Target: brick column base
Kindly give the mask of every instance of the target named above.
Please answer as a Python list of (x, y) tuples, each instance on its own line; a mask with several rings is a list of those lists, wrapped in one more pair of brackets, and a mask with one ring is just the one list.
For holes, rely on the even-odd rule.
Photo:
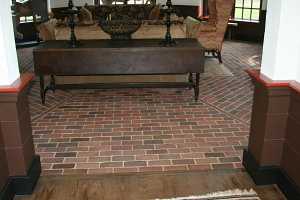
[(31, 194), (41, 172), (41, 166), (39, 156), (35, 156), (33, 141), (27, 93), (30, 82), (33, 78), (33, 74), (24, 74), (13, 84), (7, 87), (1, 86), (0, 89), (0, 136), (2, 140), (2, 151), (5, 155), (5, 166), (7, 166), (7, 175), (8, 177), (6, 186), (6, 190), (0, 193), (0, 197), (6, 193), (11, 193), (12, 190), (14, 194)]
[(262, 75), (256, 70), (247, 70), (255, 85), (251, 124), (248, 149), (244, 151), (243, 160), (243, 164), (250, 175), (257, 185), (273, 184), (277, 184), (283, 192), (289, 199), (300, 200), (300, 139), (300, 93), (295, 86), (295, 82), (275, 82), (270, 80)]

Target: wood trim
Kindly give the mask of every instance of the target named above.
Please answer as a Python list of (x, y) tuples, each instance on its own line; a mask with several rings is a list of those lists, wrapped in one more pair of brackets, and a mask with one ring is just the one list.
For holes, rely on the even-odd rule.
[(24, 88), (28, 86), (29, 83), (33, 80), (34, 76), (34, 74), (30, 73), (25, 73), (21, 75), (15, 82), (10, 85), (6, 86), (0, 86), (0, 93), (17, 93), (21, 92)]
[(300, 94), (300, 83), (296, 81), (276, 81), (272, 80), (266, 76), (261, 73), (260, 74), (260, 70), (254, 69), (245, 69), (246, 73), (253, 79), (267, 87), (288, 87), (296, 92)]
[(290, 83), (289, 87), (291, 88), (296, 92), (300, 94), (300, 83), (299, 83), (295, 81), (294, 81)]
[(2, 191), (0, 191), (0, 200), (13, 200), (15, 195), (27, 195), (32, 194), (33, 191), (36, 185), (41, 173), (41, 168), (40, 157), (36, 155), (33, 160), (31, 165), (26, 176), (19, 176), (11, 177), (7, 180), (7, 184), (4, 187)]
[(279, 169), (279, 167), (275, 166), (265, 166), (263, 167), (259, 166), (259, 165), (252, 153), (247, 150), (244, 150), (243, 155), (243, 164), (246, 170), (252, 178), (254, 181), (256, 185), (263, 185), (276, 184), (277, 180), (277, 176)]
[(262, 185), (277, 184), (280, 189), (284, 193), (288, 200), (300, 200), (300, 189), (292, 179), (284, 172), (279, 168), (281, 167), (271, 166), (265, 166), (261, 167), (257, 162), (252, 154), (248, 150), (244, 150), (243, 159), (243, 164), (246, 170), (250, 175), (254, 181), (257, 185)]
[(33, 191), (36, 185), (41, 173), (41, 166), (40, 157), (37, 155), (36, 155), (33, 160), (29, 169), (26, 176), (16, 176), (10, 177), (13, 187), (14, 191), (16, 195), (25, 195), (32, 194)]
[(260, 74), (260, 70), (254, 69), (247, 69), (245, 70), (251, 78), (256, 80), (258, 82), (262, 84), (267, 87), (289, 87), (290, 81), (274, 81), (269, 78), (261, 73)]
[(12, 183), (10, 179), (8, 179), (6, 184), (3, 188), (1, 192), (0, 190), (0, 200), (13, 200), (15, 195), (13, 188)]

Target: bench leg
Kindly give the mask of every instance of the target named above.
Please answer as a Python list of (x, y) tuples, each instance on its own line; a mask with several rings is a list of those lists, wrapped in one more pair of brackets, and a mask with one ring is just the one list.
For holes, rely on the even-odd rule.
[[(189, 73), (189, 75), (188, 80), (190, 84), (193, 84), (193, 73)], [(189, 89), (192, 89), (194, 87), (190, 86)]]
[(223, 63), (222, 56), (221, 52), (219, 50), (217, 53), (217, 57), (219, 61), (220, 65), (221, 64)]
[(41, 99), (43, 106), (45, 103), (45, 93), (44, 80), (44, 76), (42, 75), (40, 75), (40, 93)]
[(196, 81), (194, 89), (195, 97), (195, 101), (197, 102), (199, 98), (199, 89), (200, 77), (200, 73), (196, 73)]
[(53, 91), (55, 94), (56, 86), (55, 79), (54, 75), (51, 75), (51, 77), (49, 89)]

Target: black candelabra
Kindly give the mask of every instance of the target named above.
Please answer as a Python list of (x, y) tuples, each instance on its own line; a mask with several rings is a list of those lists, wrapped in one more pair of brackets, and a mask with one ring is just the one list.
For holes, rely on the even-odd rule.
[(79, 45), (79, 41), (78, 43), (75, 33), (75, 27), (76, 25), (75, 20), (75, 16), (79, 14), (80, 13), (74, 5), (72, 0), (69, 0), (68, 4), (68, 8), (64, 13), (68, 15), (68, 24), (70, 28), (70, 42), (69, 40), (70, 47), (74, 48), (78, 46)]
[(165, 38), (161, 43), (162, 45), (167, 46), (174, 46), (176, 45), (176, 41), (172, 38), (171, 33), (171, 27), (172, 23), (171, 20), (171, 14), (175, 12), (174, 11), (173, 7), (172, 2), (171, 0), (167, 0), (166, 4), (167, 8), (166, 10), (165, 8), (166, 16), (166, 23), (165, 21), (167, 29), (165, 36)]

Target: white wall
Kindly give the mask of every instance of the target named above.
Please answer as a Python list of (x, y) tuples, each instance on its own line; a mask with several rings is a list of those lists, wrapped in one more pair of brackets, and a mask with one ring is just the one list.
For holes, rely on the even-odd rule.
[(267, 10), (267, 6), (268, 0), (262, 0), (262, 10)]
[[(184, 5), (197, 6), (201, 5), (202, 0), (172, 0), (173, 5)], [(165, 3), (166, 5), (166, 0), (157, 0), (156, 2), (164, 5)]]
[(297, 60), (298, 60), (297, 67), (297, 71), (296, 74), (297, 72), (296, 80), (299, 84), (300, 82), (300, 58), (299, 60), (300, 54), (300, 46), (299, 43), (297, 48), (298, 50), (296, 53), (296, 54), (298, 58)]
[(278, 0), (274, 1), (269, 1), (267, 9), (266, 31), (263, 51), (262, 66), (261, 72), (265, 75), (273, 80), (296, 80), (300, 82), (300, 37), (300, 16), (299, 12), (300, 2), (299, 0)]
[(11, 6), (11, 1), (5, 1), (2, 1), (0, 8), (0, 85), (9, 85), (19, 78), (19, 72), (18, 63), (15, 44), (12, 18), (10, 6)]
[[(67, 7), (68, 5), (68, 0), (50, 0), (50, 4), (51, 8)], [(82, 6), (86, 4), (87, 2), (90, 5), (94, 5), (94, 0), (73, 0), (74, 5), (77, 6)]]
[(47, 3), (48, 13), (52, 12), (51, 11), (51, 0), (47, 0)]

